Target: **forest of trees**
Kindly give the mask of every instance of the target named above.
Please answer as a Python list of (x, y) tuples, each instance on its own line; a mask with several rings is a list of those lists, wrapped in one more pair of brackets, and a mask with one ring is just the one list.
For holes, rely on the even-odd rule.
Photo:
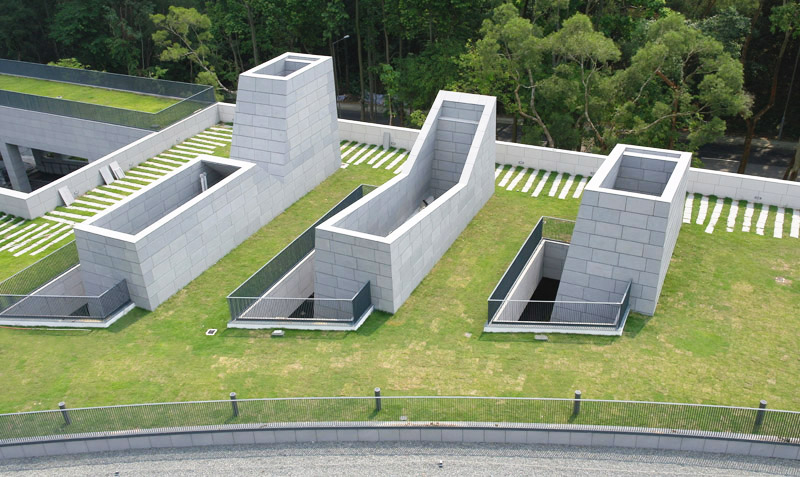
[[(606, 152), (618, 142), (693, 150), (728, 133), (745, 137), (740, 173), (744, 171), (754, 136), (794, 138), (800, 134), (800, 84), (791, 92), (800, 56), (800, 0), (352, 0), (29, 0), (23, 3), (5, 0), (0, 21), (0, 57), (44, 63), (60, 61), (106, 71), (215, 85), (219, 96), (233, 99), (238, 74), (287, 50), (334, 56), (338, 92), (360, 102), (362, 120), (375, 119), (378, 109), (373, 98), (380, 97), (394, 125), (419, 125), (439, 89), (452, 89), (498, 96), (500, 113), (513, 117), (513, 141), (565, 148)], [(785, 178), (796, 179), (800, 165), (800, 151), (794, 165), (786, 171)]]

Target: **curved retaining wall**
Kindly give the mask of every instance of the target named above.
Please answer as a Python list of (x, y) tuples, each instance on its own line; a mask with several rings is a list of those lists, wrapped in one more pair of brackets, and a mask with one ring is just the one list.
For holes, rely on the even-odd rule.
[(698, 433), (663, 430), (618, 431), (611, 428), (590, 428), (578, 426), (548, 427), (507, 424), (473, 423), (387, 423), (354, 423), (350, 425), (338, 425), (334, 423), (317, 423), (313, 425), (263, 426), (254, 425), (195, 428), (179, 428), (27, 439), (19, 442), (0, 444), (0, 459), (52, 456), (123, 450), (257, 444), (329, 442), (393, 442), (406, 441), (484, 443), (537, 444), (670, 450), (742, 455), (800, 460), (800, 445), (796, 444), (756, 439), (752, 436), (726, 437)]

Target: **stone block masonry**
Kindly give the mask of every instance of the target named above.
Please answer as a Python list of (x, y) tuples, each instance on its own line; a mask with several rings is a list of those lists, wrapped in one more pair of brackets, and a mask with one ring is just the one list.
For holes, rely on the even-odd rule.
[[(139, 307), (152, 310), (221, 258), (258, 229), (262, 225), (259, 201), (260, 190), (253, 173), (254, 165), (238, 161), (224, 161), (201, 155), (182, 168), (169, 173), (151, 187), (135, 193), (127, 201), (116, 204), (103, 213), (75, 226), (76, 243), (80, 258), (82, 279), (88, 294), (107, 289), (109, 283), (126, 279), (133, 302)], [(200, 173), (206, 173), (209, 188), (203, 193), (200, 184)]]
[(631, 295), (631, 309), (650, 316), (654, 313), (681, 225), (691, 154), (657, 149), (618, 145), (587, 184), (579, 210), (557, 296), (558, 301), (619, 302), (629, 282), (632, 282)]
[[(332, 63), (330, 57), (287, 53), (240, 75), (238, 89), (233, 138), (230, 158), (254, 163), (271, 176), (283, 182), (294, 180), (300, 181), (291, 188), (302, 191), (297, 198), (309, 191), (331, 173), (330, 168), (338, 169), (341, 163)], [(292, 171), (303, 170), (299, 176), (293, 178)], [(319, 167), (326, 158), (325, 167)]]
[(368, 280), (371, 284), (372, 302), (375, 308), (393, 313), (397, 310), (491, 196), (494, 190), (496, 98), (441, 91), (437, 98), (402, 170), (398, 176), (316, 228), (315, 296), (327, 298), (350, 298)]

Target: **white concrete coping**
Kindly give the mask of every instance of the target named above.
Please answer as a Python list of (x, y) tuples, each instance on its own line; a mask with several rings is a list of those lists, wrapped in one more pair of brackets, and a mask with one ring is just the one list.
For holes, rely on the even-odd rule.
[[(75, 225), (73, 229), (132, 243), (135, 243), (156, 230), (163, 227), (189, 209), (203, 201), (211, 194), (221, 189), (234, 180), (256, 166), (252, 163), (229, 159), (222, 159), (218, 157), (203, 154), (191, 159), (183, 167), (172, 170), (151, 183), (148, 187), (140, 189), (127, 197), (125, 201), (120, 201), (85, 221)], [(189, 171), (191, 166), (197, 163), (209, 163), (237, 167), (237, 169), (206, 190), (197, 195), (135, 234), (131, 234), (115, 231), (102, 226), (94, 225), (97, 221), (115, 213), (120, 208), (129, 206), (132, 201), (145, 194), (162, 184), (169, 182), (175, 177)]]
[[(663, 202), (671, 203), (674, 199), (680, 184), (690, 167), (692, 154), (688, 152), (677, 151), (647, 147), (618, 144), (610, 153), (607, 160), (602, 163), (592, 178), (588, 182), (584, 191), (599, 192), (627, 197), (631, 197)], [(666, 186), (660, 196), (615, 189), (611, 186), (604, 185), (609, 179), (616, 175), (622, 161), (625, 156), (637, 157), (675, 163), (675, 169), (671, 172)]]
[(384, 237), (337, 226), (348, 216), (359, 208), (365, 206), (384, 192), (399, 186), (410, 174), (418, 158), (423, 141), (416, 140), (400, 173), (361, 199), (329, 219), (317, 228), (386, 244), (391, 244), (406, 233), (448, 200), (465, 188), (470, 180), (480, 147), (479, 141), (487, 131), (494, 135), (494, 131), (488, 131), (496, 97), (447, 91), (440, 91), (418, 136), (425, 137), (436, 133), (434, 129), (441, 116), (441, 109), (444, 101), (479, 105), (483, 106), (480, 119), (477, 123), (477, 128), (458, 182), (422, 210), (411, 217)]

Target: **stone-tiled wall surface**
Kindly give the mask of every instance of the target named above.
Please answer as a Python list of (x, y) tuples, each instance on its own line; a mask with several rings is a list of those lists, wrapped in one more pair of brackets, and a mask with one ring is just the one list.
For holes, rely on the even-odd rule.
[[(771, 205), (800, 209), (800, 182), (790, 182), (781, 180), (694, 168), (690, 168), (687, 188), (687, 192), (749, 201)], [(496, 150), (496, 163), (506, 164), (586, 176), (593, 176), (608, 156), (536, 146), (497, 141)], [(373, 144), (381, 144), (382, 133), (389, 132), (393, 146), (409, 148), (403, 144), (408, 142), (412, 143), (420, 132), (416, 129), (395, 127), (339, 119), (341, 139), (353, 140)]]
[[(331, 57), (287, 53), (240, 75), (238, 89), (231, 158), (255, 163), (272, 177), (290, 185), (284, 192), (294, 196), (292, 202), (309, 191), (339, 167), (341, 162), (332, 65)], [(299, 168), (304, 172), (294, 178), (291, 173)], [(293, 184), (289, 180), (300, 181)]]
[[(680, 228), (691, 157), (690, 153), (618, 145), (588, 184), (584, 192), (559, 287), (557, 301), (620, 302), (629, 281), (632, 281), (631, 306), (634, 311), (650, 315), (654, 313)], [(644, 170), (672, 169), (666, 188), (661, 196), (614, 190), (621, 164), (631, 164), (636, 162), (626, 161), (625, 156), (637, 157), (647, 166)], [(563, 320), (572, 321), (579, 319), (574, 317)]]
[[(495, 98), (441, 91), (438, 96), (412, 149), (403, 172), (364, 198), (316, 228), (315, 277), (315, 296), (349, 299), (368, 280), (371, 284), (372, 301), (375, 308), (394, 313), (402, 304), (493, 193), (496, 103)], [(457, 175), (459, 181), (445, 190), (449, 180)], [(431, 196), (436, 200), (423, 208), (423, 201)]]
[[(99, 172), (100, 168), (116, 160), (123, 170), (127, 170), (208, 128), (220, 121), (216, 103), (160, 131), (150, 133), (140, 139), (130, 142), (97, 160), (31, 193), (24, 193), (7, 189), (0, 189), (0, 211), (28, 219), (34, 219), (64, 204), (57, 190), (65, 186), (77, 197), (105, 183)], [(47, 146), (41, 148), (47, 150)]]
[[(89, 294), (107, 289), (109, 284), (126, 279), (132, 300), (138, 306), (149, 310), (153, 309), (212, 265), (263, 225), (263, 214), (259, 199), (263, 191), (258, 183), (254, 165), (238, 161), (218, 160), (208, 156), (199, 156), (184, 167), (171, 172), (146, 189), (136, 192), (128, 201), (119, 203), (83, 223), (75, 225), (76, 244), (78, 249), (84, 286)], [(177, 187), (187, 181), (199, 181), (199, 174), (205, 166), (228, 173), (205, 192), (190, 198), (185, 189)], [(167, 203), (182, 202), (178, 208), (170, 211), (165, 208), (147, 209), (153, 199)], [(122, 224), (127, 221), (138, 223), (137, 227), (126, 230)], [(139, 217), (144, 214), (153, 214), (139, 222)], [(111, 229), (106, 226), (133, 232), (126, 233)]]

